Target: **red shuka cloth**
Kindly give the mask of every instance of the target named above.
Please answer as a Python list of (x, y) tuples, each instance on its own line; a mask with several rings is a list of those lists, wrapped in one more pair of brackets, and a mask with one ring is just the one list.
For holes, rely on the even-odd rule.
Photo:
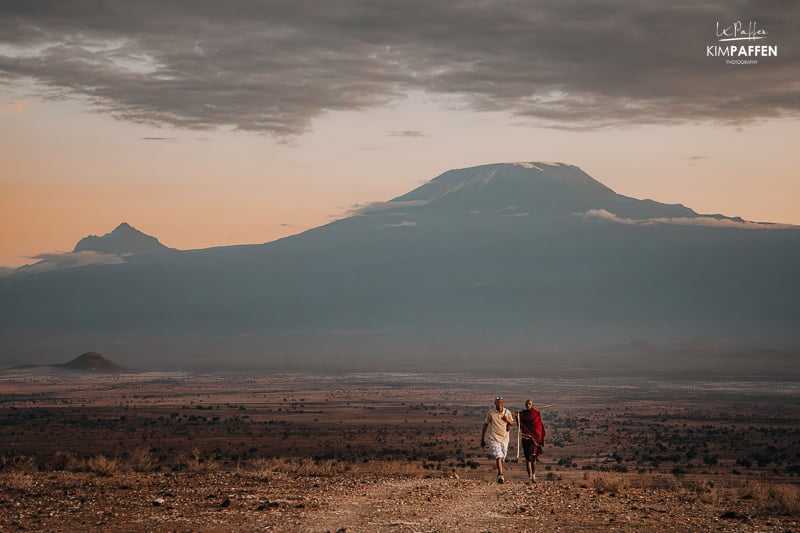
[(544, 440), (546, 432), (543, 426), (540, 414), (537, 409), (532, 409), (528, 410), (524, 410), (520, 412), (520, 429), (522, 438), (532, 438), (537, 445), (541, 445)]

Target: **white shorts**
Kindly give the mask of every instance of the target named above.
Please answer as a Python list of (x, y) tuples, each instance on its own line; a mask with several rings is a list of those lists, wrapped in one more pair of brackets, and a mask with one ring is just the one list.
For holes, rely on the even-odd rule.
[(505, 459), (507, 455), (508, 447), (508, 442), (503, 442), (489, 441), (490, 449), (492, 456), (496, 459), (498, 458)]

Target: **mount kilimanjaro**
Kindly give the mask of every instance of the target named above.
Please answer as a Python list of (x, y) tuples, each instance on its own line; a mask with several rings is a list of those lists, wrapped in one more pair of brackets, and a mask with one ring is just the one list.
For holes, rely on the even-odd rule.
[(800, 230), (792, 226), (747, 222), (735, 217), (699, 214), (687, 207), (631, 198), (616, 193), (573, 165), (527, 162), (489, 165), (449, 171), (396, 199), (366, 206), (348, 218), (267, 244), (125, 255), (125, 263), (94, 265), (0, 278), (0, 352), (7, 365), (49, 359), (54, 345), (66, 352), (85, 349), (85, 340), (129, 366), (320, 370), (345, 369), (466, 370), (530, 364), (531, 368), (642, 369), (693, 371), (698, 368), (751, 371), (796, 369), (796, 349), (800, 344)]

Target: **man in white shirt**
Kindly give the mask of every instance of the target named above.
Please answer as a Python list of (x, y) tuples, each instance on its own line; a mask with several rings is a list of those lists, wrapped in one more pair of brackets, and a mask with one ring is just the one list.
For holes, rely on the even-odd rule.
[(509, 439), (508, 426), (514, 426), (514, 420), (510, 411), (504, 407), (504, 399), (498, 396), (495, 400), (495, 408), (489, 411), (483, 426), (481, 441), (481, 447), (486, 447), (486, 438), (487, 428), (489, 432), (488, 438), (492, 455), (496, 460), (498, 474), (497, 483), (504, 483), (503, 470), (503, 462), (507, 454)]

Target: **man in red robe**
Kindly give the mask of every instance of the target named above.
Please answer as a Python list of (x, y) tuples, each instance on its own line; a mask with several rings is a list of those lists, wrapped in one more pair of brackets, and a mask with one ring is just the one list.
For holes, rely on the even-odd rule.
[(533, 408), (533, 404), (532, 400), (527, 400), (525, 406), (525, 410), (516, 412), (520, 423), (519, 429), (521, 434), (522, 444), (526, 462), (526, 466), (529, 478), (529, 482), (536, 483), (535, 470), (535, 464), (543, 450), (544, 440), (546, 432), (543, 426), (539, 411)]

